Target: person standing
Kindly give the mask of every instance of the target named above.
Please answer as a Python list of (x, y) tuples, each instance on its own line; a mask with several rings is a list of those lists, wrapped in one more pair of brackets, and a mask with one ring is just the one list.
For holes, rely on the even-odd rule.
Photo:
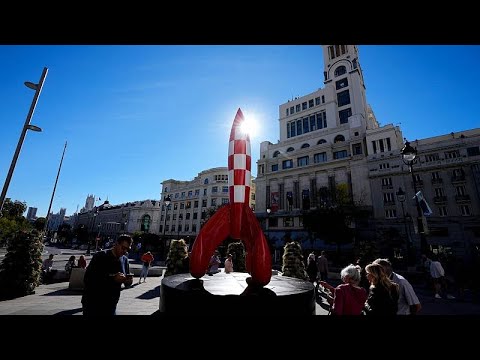
[(233, 272), (233, 264), (232, 255), (228, 253), (227, 258), (225, 261), (225, 273), (229, 273)]
[(370, 284), (369, 294), (365, 306), (365, 311), (366, 315), (379, 316), (392, 316), (397, 314), (398, 309), (399, 285), (391, 281), (387, 276), (385, 271), (381, 265), (377, 263), (372, 263), (364, 267)]
[(86, 259), (85, 259), (84, 255), (80, 255), (79, 260), (78, 258), (77, 266), (80, 268), (85, 269), (87, 265)]
[(148, 276), (149, 268), (154, 259), (154, 257), (150, 251), (148, 251), (141, 256), (141, 260), (143, 263), (141, 272), (138, 284), (141, 284), (142, 276), (145, 283), (146, 281), (146, 277)]
[(307, 259), (307, 265), (306, 270), (309, 280), (312, 284), (317, 280), (317, 265), (315, 259), (315, 255), (312, 251), (312, 253), (310, 253)]
[(379, 258), (374, 261), (374, 263), (381, 265), (385, 271), (387, 276), (395, 283), (399, 285), (399, 291), (398, 308), (397, 315), (414, 315), (418, 313), (421, 309), (421, 305), (419, 300), (412, 286), (407, 279), (393, 271), (391, 262), (387, 259), (383, 259)]
[(320, 280), (325, 281), (327, 281), (328, 277), (328, 259), (327, 259), (325, 251), (322, 251), (320, 256), (317, 258), (317, 267), (318, 271), (320, 274)]
[(119, 236), (116, 242), (112, 248), (104, 251), (96, 252), (92, 258), (89, 265), (86, 269), (84, 280), (85, 285), (82, 299), (83, 315), (88, 316), (100, 316), (104, 315), (111, 316), (116, 314), (116, 308), (120, 297), (121, 285), (130, 286), (133, 281), (132, 276), (128, 274), (129, 269), (128, 262), (128, 258), (125, 256), (131, 248), (132, 240), (131, 236), (124, 234)]
[(76, 259), (75, 255), (71, 255), (69, 259), (65, 265), (65, 270), (68, 276), (69, 279), (73, 268), (77, 267), (76, 264)]

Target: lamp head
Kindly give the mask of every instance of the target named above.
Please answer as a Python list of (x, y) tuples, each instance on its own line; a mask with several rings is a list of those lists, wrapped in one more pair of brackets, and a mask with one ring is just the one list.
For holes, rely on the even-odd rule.
[(165, 205), (168, 207), (170, 205), (171, 201), (171, 199), (169, 195), (167, 195), (167, 196), (164, 200)]
[(37, 132), (42, 132), (42, 129), (40, 127), (33, 125), (30, 124), (25, 127), (29, 130), (31, 130)]
[(271, 209), (272, 208), (268, 207), (266, 209), (267, 214), (270, 214), (271, 213)]
[(403, 160), (407, 165), (411, 165), (415, 161), (417, 154), (417, 150), (411, 146), (409, 141), (406, 141), (404, 146), (401, 151), (402, 156)]
[(31, 82), (27, 81), (23, 83), (25, 84), (25, 86), (31, 89), (36, 91), (38, 88), (38, 84), (35, 84)]

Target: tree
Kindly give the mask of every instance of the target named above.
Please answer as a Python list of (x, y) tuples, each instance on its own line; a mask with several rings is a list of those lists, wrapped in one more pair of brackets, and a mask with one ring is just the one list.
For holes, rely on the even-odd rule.
[(41, 256), (43, 249), (43, 244), (41, 240), (41, 233), (36, 230), (29, 231), (17, 231), (14, 238), (7, 247), (7, 252), (0, 266), (0, 284), (3, 284), (0, 288), (0, 298), (11, 298), (28, 295), (33, 293), (35, 287), (39, 285), (42, 263)]
[(39, 231), (43, 231), (46, 222), (46, 218), (42, 217), (40, 217), (36, 219), (33, 225), (36, 230)]
[(321, 237), (328, 243), (332, 243), (337, 245), (337, 257), (340, 257), (341, 245), (352, 243), (355, 235), (355, 225), (358, 219), (365, 216), (368, 216), (368, 212), (362, 209), (360, 204), (355, 204), (349, 192), (347, 184), (339, 184), (333, 189), (329, 189), (325, 187), (319, 189), (317, 196), (317, 208), (304, 212), (303, 221), (304, 226), (309, 232)]
[(17, 201), (12, 202), (10, 198), (7, 198), (4, 203), (0, 219), (0, 245), (4, 246), (14, 237), (16, 232), (21, 231), (28, 231), (32, 229), (32, 226), (29, 221), (25, 219), (22, 215), (25, 211), (26, 207), (26, 203)]

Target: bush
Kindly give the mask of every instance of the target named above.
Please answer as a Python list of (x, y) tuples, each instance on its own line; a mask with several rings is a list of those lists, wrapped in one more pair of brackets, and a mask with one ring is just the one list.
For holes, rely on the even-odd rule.
[(39, 285), (41, 272), (43, 244), (41, 240), (41, 234), (36, 230), (32, 230), (28, 232), (19, 230), (7, 248), (7, 252), (0, 266), (0, 293), (0, 298), (13, 298), (28, 295), (34, 293), (35, 287)]

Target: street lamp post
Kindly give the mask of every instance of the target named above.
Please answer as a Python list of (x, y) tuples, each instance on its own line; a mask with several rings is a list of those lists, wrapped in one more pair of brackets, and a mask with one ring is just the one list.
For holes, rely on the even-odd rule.
[(415, 197), (417, 213), (417, 218), (418, 230), (420, 237), (420, 247), (423, 254), (427, 253), (428, 249), (427, 239), (426, 238), (422, 216), (423, 216), (420, 205), (417, 195), (418, 191), (417, 188), (417, 184), (413, 169), (413, 165), (417, 159), (417, 150), (411, 146), (409, 142), (405, 138), (405, 144), (401, 151), (403, 161), (409, 168), (413, 182)]
[(35, 90), (35, 94), (33, 99), (18, 141), (16, 149), (8, 172), (0, 197), (0, 217), (1, 215), (6, 195), (16, 164), (17, 160), (23, 144), (27, 131), (30, 130), (38, 132), (42, 132), (42, 129), (34, 125), (29, 125), (32, 117), (40, 94), (43, 86), (43, 84), (48, 72), (48, 68), (44, 67), (39, 83), (35, 84), (31, 82), (27, 82), (23, 83), (30, 89)]
[(163, 230), (164, 251), (164, 256), (166, 260), (167, 250), (167, 243), (165, 235), (166, 226), (166, 222), (168, 211), (169, 206), (171, 203), (171, 199), (168, 194), (167, 196), (164, 200), (165, 210), (165, 214)]
[(96, 239), (96, 243), (95, 252), (97, 252), (98, 248), (98, 243), (100, 239), (100, 236), (102, 223), (100, 223), (96, 226), (98, 227), (98, 231), (95, 241)]
[(410, 245), (410, 240), (407, 225), (405, 211), (404, 207), (404, 203), (406, 199), (406, 194), (400, 186), (397, 192), (396, 191), (397, 198), (401, 204), (402, 209), (402, 213), (405, 230), (406, 246), (406, 262), (408, 265), (411, 258), (410, 254), (411, 250)]

